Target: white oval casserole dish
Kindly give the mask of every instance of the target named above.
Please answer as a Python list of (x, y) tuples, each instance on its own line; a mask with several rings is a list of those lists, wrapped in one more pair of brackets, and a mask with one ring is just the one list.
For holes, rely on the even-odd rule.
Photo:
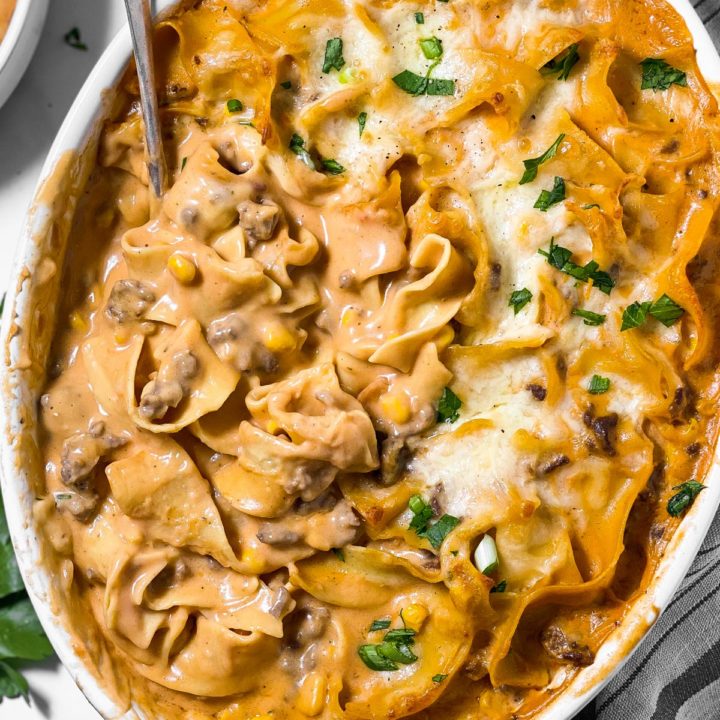
[[(33, 478), (37, 477), (41, 459), (34, 439), (38, 395), (44, 381), (44, 361), (54, 330), (53, 311), (60, 288), (60, 271), (64, 239), (63, 229), (72, 217), (74, 205), (68, 201), (83, 184), (95, 154), (82, 151), (93, 144), (104, 107), (103, 91), (113, 86), (125, 68), (130, 54), (130, 38), (127, 28), (120, 32), (103, 54), (73, 104), (48, 155), (33, 204), (21, 237), (2, 324), (2, 362), (0, 418), (7, 440), (0, 449), (3, 492), (10, 530), (28, 591), (44, 627), (62, 662), (89, 700), (103, 717), (133, 720), (144, 717), (140, 710), (119, 707), (68, 631), (62, 611), (53, 604), (53, 587), (64, 580), (41, 564), (43, 547), (35, 528)], [(593, 665), (582, 670), (563, 693), (537, 716), (537, 720), (570, 720), (610, 679), (636, 647), (668, 603), (687, 572), (713, 520), (720, 501), (720, 452), (717, 448), (707, 479), (708, 491), (701, 494), (672, 540), (645, 595), (634, 605), (622, 623), (601, 648)], [(688, 0), (668, 0), (683, 16), (694, 39), (700, 67), (709, 83), (720, 83), (720, 59), (706, 31)], [(33, 3), (41, 5), (47, 0), (19, 0), (17, 11)], [(158, 0), (159, 11), (173, 5), (175, 0)], [(3, 99), (0, 84), (0, 105)]]
[(0, 108), (3, 105), (18, 84), (28, 66), (38, 44), (49, 6), (49, 0), (17, 0), (6, 34), (0, 41)]

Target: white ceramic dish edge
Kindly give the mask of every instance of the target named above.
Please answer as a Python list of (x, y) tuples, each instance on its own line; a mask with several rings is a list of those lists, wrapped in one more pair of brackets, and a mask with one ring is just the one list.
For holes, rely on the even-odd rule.
[(0, 44), (0, 108), (4, 104), (19, 82), (28, 66), (38, 44), (49, 6), (49, 0), (18, 0), (6, 33)]
[[(601, 648), (595, 663), (578, 674), (563, 693), (537, 716), (537, 720), (568, 720), (598, 693), (627, 660), (643, 639), (647, 630), (667, 606), (688, 570), (712, 522), (720, 502), (720, 449), (716, 449), (715, 457), (707, 478), (708, 490), (702, 494), (673, 538), (647, 594), (635, 604), (620, 626)], [(40, 565), (40, 546), (33, 528), (32, 503), (28, 473), (19, 456), (20, 445), (13, 441), (0, 447), (1, 480), (9, 526), (25, 582), (38, 615), (62, 662), (85, 695), (103, 717), (135, 720), (139, 717), (132, 709), (124, 715), (73, 648), (71, 635), (61, 626), (49, 603), (50, 578)], [(17, 284), (9, 289), (0, 338), (0, 347), (5, 355), (2, 370), (2, 396), (0, 404), (0, 425), (11, 440), (19, 436), (28, 413), (34, 416), (35, 397), (18, 379), (18, 346), (10, 334), (16, 318), (27, 319), (32, 284), (21, 280), (23, 271), (36, 269), (43, 254), (37, 238), (49, 215), (48, 207), (36, 206), (29, 216), (19, 242), (13, 277)], [(52, 146), (42, 170), (38, 190), (51, 174), (62, 155), (69, 150), (82, 150), (101, 111), (97, 98), (118, 79), (126, 65), (130, 52), (130, 33), (125, 27), (114, 39), (103, 54), (77, 96)], [(684, 18), (694, 39), (700, 67), (708, 82), (720, 84), (720, 58), (703, 24), (687, 0), (667, 0)], [(16, 12), (32, 3), (47, 4), (47, 0), (19, 0)], [(175, 4), (175, 0), (158, 0), (158, 12)], [(3, 60), (4, 42), (0, 47), (0, 70)], [(0, 106), (3, 101), (3, 88), (0, 83)]]

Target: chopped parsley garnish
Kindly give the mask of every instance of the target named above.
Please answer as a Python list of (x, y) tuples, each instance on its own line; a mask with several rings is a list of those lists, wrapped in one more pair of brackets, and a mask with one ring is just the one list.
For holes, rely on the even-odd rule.
[(610, 294), (615, 282), (607, 272), (600, 270), (597, 262), (592, 260), (583, 266), (578, 265), (572, 261), (572, 252), (568, 249), (555, 244), (554, 238), (551, 238), (549, 250), (539, 250), (538, 253), (546, 257), (549, 264), (564, 273), (569, 275), (579, 281), (586, 283), (593, 279), (593, 286), (606, 294)]
[(583, 318), (585, 325), (592, 326), (599, 326), (605, 322), (606, 316), (602, 314), (595, 313), (590, 311), (579, 308), (572, 309), (572, 315)]
[(359, 113), (357, 120), (358, 120), (359, 130), (359, 136), (361, 137), (364, 131), (368, 116), (367, 112), (364, 111)]
[(594, 374), (591, 379), (588, 388), (588, 392), (591, 394), (604, 394), (609, 390), (611, 383), (610, 379), (605, 377)]
[(449, 387), (445, 387), (438, 403), (437, 420), (439, 422), (454, 423), (459, 417), (459, 410), (462, 405), (462, 401)]
[(504, 593), (507, 587), (507, 580), (503, 579), (503, 580), (499, 582), (490, 589), (489, 593)]
[(669, 89), (672, 84), (685, 87), (687, 83), (686, 73), (668, 64), (664, 59), (646, 58), (640, 64), (642, 68), (642, 75), (641, 90), (650, 89), (657, 91)]
[(440, 683), (444, 681), (447, 677), (447, 674), (436, 674), (431, 678), (434, 683)]
[(398, 669), (398, 664), (411, 664), (419, 659), (413, 652), (411, 647), (414, 643), (415, 630), (406, 628), (390, 630), (385, 634), (382, 642), (374, 645), (368, 644), (358, 647), (358, 654), (368, 668), (378, 671), (393, 671)]
[(341, 562), (345, 562), (345, 556), (343, 550), (340, 548), (332, 548), (331, 550), (335, 555)]
[(292, 84), (291, 81), (287, 80), (280, 83), (280, 86), (285, 89), (290, 89), (292, 88)]
[(565, 198), (565, 183), (563, 178), (556, 176), (554, 180), (553, 188), (550, 190), (543, 189), (533, 207), (539, 209), (545, 213), (552, 205), (562, 202)]
[(302, 137), (294, 133), (291, 138), (289, 145), (289, 149), (295, 154), (309, 167), (314, 170), (315, 168), (315, 163), (305, 147), (305, 142)]
[(672, 496), (667, 503), (667, 511), (671, 516), (676, 517), (693, 504), (695, 499), (706, 486), (695, 481), (689, 481), (673, 487), (674, 490), (679, 490), (679, 492)]
[(414, 15), (416, 24), (424, 24), (424, 14), (421, 12), (416, 12)]
[(431, 506), (424, 501), (420, 495), (413, 495), (408, 502), (408, 506), (413, 513), (413, 517), (410, 523), (409, 528), (414, 530), (419, 537), (426, 538), (435, 549), (439, 549), (446, 537), (460, 522), (458, 518), (447, 514), (442, 515), (433, 525), (428, 525), (433, 515), (433, 511)]
[(574, 43), (565, 50), (542, 67), (540, 72), (544, 75), (550, 75), (557, 74), (557, 80), (567, 80), (572, 69), (579, 59), (578, 47), (578, 43)]
[(427, 95), (432, 96), (453, 95), (455, 91), (455, 80), (432, 78), (426, 76), (421, 76), (409, 70), (404, 70), (392, 78), (393, 82), (402, 90), (409, 94), (416, 96)]
[(443, 514), (437, 522), (430, 526), (424, 534), (425, 537), (435, 549), (439, 549), (445, 539), (454, 528), (459, 524), (460, 520), (456, 517), (447, 514)]
[(657, 301), (634, 302), (624, 310), (622, 317), (621, 331), (639, 327), (645, 323), (648, 315), (653, 317), (667, 327), (673, 325), (684, 313), (684, 309), (673, 300), (666, 294), (663, 294)]
[(532, 300), (532, 292), (526, 288), (514, 291), (511, 293), (509, 301), (509, 306), (513, 307), (515, 315)]
[(539, 167), (544, 163), (553, 158), (556, 154), (560, 144), (566, 136), (562, 132), (555, 141), (541, 156), (525, 160), (523, 162), (525, 170), (519, 184), (525, 184), (534, 180), (537, 176)]
[(664, 294), (651, 305), (648, 312), (653, 317), (667, 327), (673, 325), (684, 313), (684, 309), (673, 300), (666, 294)]
[(182, 172), (187, 163), (187, 157), (183, 157), (181, 163), (181, 168), (180, 166), (181, 172)]
[(600, 205), (596, 203), (591, 203), (593, 204), (586, 204), (582, 206), (582, 209), (587, 210), (595, 208), (600, 209), (602, 209)]
[(389, 628), (391, 623), (391, 619), (378, 619), (373, 621), (369, 629), (370, 632), (373, 632), (381, 630), (385, 630)]
[(344, 172), (345, 168), (334, 159), (322, 159), (321, 162), (323, 167), (328, 174), (334, 175), (338, 175)]
[(442, 57), (443, 53), (442, 41), (434, 35), (433, 37), (420, 39), (419, 42), (421, 49), (426, 59), (434, 60)]
[(88, 47), (81, 39), (80, 31), (78, 27), (72, 27), (64, 36), (64, 42), (71, 47), (78, 50), (87, 51)]
[(324, 73), (328, 73), (333, 69), (340, 71), (345, 64), (343, 53), (343, 39), (338, 37), (327, 40), (322, 71)]
[(232, 113), (239, 112), (243, 110), (243, 103), (238, 99), (229, 99), (226, 104), (227, 110)]

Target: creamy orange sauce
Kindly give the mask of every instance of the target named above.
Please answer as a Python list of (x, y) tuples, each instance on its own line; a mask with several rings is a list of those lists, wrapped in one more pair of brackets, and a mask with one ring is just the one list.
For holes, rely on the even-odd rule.
[(6, 33), (15, 7), (15, 0), (0, 0), (0, 40), (1, 42)]
[[(115, 690), (156, 717), (277, 718), (527, 718), (548, 704), (594, 655), (648, 583), (678, 522), (665, 508), (679, 483), (702, 477), (714, 444), (717, 403), (717, 107), (697, 70), (688, 32), (667, 5), (641, 2), (356, 3), (271, 1), (262, 5), (205, 1), (180, 10), (156, 28), (156, 47), (169, 186), (157, 208), (150, 200), (134, 74), (128, 71), (100, 137), (96, 166), (75, 211), (65, 262), (62, 304), (40, 414), (45, 476), (36, 513), (63, 565), (65, 594), (75, 620), (89, 612), (103, 640), (85, 646), (91, 661), (113, 666)], [(682, 311), (665, 325), (650, 313), (642, 327), (620, 330), (626, 308), (667, 295)], [(413, 96), (391, 79), (408, 67), (455, 83), (451, 94)], [(664, 57), (687, 78), (663, 90), (641, 90), (641, 59)], [(541, 70), (576, 43), (579, 59), (564, 80)], [(521, 184), (525, 160), (539, 156), (557, 139), (557, 154), (538, 167), (537, 177)], [(488, 536), (498, 549), (497, 567), (479, 567), (476, 548)], [(327, 42), (342, 37), (342, 62), (323, 72)], [(430, 71), (421, 40), (440, 38), (441, 62)], [(572, 252), (573, 266), (547, 262), (550, 240)], [(561, 177), (564, 197), (544, 210), (537, 201)], [(418, 501), (428, 507), (429, 536), (414, 519)], [(585, 283), (577, 274), (593, 260), (604, 273)], [(442, 406), (448, 387), (460, 401), (456, 417)], [(588, 391), (594, 374), (611, 381), (601, 394)], [(517, 309), (511, 300), (522, 289), (531, 297)], [(407, 642), (384, 640), (391, 630), (402, 630)]]

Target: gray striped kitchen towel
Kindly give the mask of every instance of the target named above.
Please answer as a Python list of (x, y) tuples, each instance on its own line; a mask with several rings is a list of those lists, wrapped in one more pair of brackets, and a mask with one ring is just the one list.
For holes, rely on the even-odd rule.
[[(720, 511), (694, 563), (671, 603), (627, 664), (605, 689), (575, 720), (720, 720)], [(716, 47), (720, 47), (720, 0), (690, 0), (708, 29)]]

